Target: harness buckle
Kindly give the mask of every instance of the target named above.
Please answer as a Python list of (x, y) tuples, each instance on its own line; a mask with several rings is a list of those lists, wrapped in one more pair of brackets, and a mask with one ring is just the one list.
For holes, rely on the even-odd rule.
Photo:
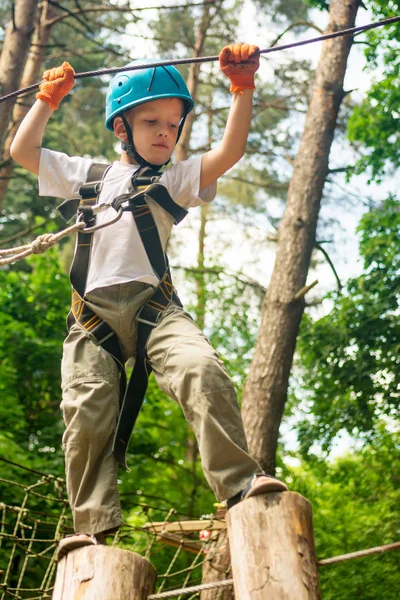
[(102, 345), (105, 341), (112, 337), (115, 333), (114, 331), (111, 331), (100, 339), (99, 339), (92, 333), (90, 331), (84, 330), (85, 331), (85, 335), (97, 346), (98, 346)]
[(103, 184), (102, 180), (94, 182), (86, 182), (82, 184), (79, 190), (79, 194), (82, 199), (89, 199), (96, 198), (99, 194), (102, 188)]
[(83, 222), (87, 225), (85, 226), (90, 226), (94, 224), (95, 220), (95, 218), (93, 210), (91, 206), (81, 206), (78, 210), (78, 222), (84, 221)]
[[(149, 303), (153, 297), (155, 292), (148, 300), (140, 309), (136, 315), (135, 320), (139, 323), (149, 325), (152, 327), (156, 327), (161, 317), (163, 312), (158, 309), (155, 310)], [(144, 316), (140, 315), (144, 314)]]
[(150, 326), (155, 327), (157, 326), (158, 322), (152, 322), (148, 320), (144, 319), (140, 317), (136, 317), (136, 321), (139, 323), (150, 325)]
[(102, 189), (103, 185), (103, 181), (98, 181), (94, 186), (94, 190), (96, 194), (97, 197)]

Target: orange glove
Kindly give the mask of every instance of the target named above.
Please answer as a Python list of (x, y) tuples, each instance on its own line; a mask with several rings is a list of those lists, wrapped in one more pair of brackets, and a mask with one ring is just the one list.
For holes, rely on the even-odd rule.
[(43, 80), (39, 86), (40, 91), (36, 94), (36, 98), (46, 102), (49, 106), (55, 110), (58, 109), (61, 99), (68, 94), (75, 84), (74, 74), (75, 74), (73, 67), (67, 62), (63, 62), (62, 66), (56, 67), (45, 71), (43, 75)]
[(221, 69), (226, 76), (230, 79), (231, 83), (230, 90), (232, 93), (241, 92), (246, 89), (255, 89), (254, 76), (259, 67), (259, 47), (254, 45), (244, 44), (237, 43), (237, 44), (226, 46), (222, 49), (219, 55), (219, 60)]

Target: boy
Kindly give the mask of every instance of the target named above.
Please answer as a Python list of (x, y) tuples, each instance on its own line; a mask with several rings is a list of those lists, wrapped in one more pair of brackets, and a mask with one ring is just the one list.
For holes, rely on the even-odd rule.
[[(97, 203), (125, 205), (130, 192), (136, 191), (135, 179), (148, 168), (160, 176), (157, 182), (166, 205), (146, 193), (143, 203), (129, 208), (118, 222), (95, 231), (91, 243), (88, 270), (74, 312), (75, 320), (64, 343), (62, 366), (62, 408), (66, 429), (63, 437), (68, 495), (73, 514), (75, 534), (60, 541), (58, 558), (78, 546), (103, 543), (106, 535), (116, 531), (122, 524), (117, 485), (117, 461), (125, 467), (124, 452), (118, 453), (118, 442), (128, 443), (131, 426), (125, 439), (117, 433), (126, 426), (124, 415), (118, 423), (120, 370), (114, 355), (94, 339), (85, 325), (93, 319), (107, 325), (116, 336), (121, 353), (120, 364), (136, 356), (136, 366), (146, 363), (153, 370), (160, 389), (179, 402), (196, 436), (206, 478), (218, 499), (227, 502), (228, 508), (240, 500), (260, 493), (287, 490), (283, 483), (265, 474), (249, 454), (234, 388), (216, 352), (188, 314), (184, 312), (170, 282), (162, 291), (169, 294), (167, 306), (162, 306), (154, 323), (140, 311), (160, 305), (153, 301), (162, 277), (155, 268), (150, 255), (154, 244), (160, 244), (162, 254), (171, 231), (175, 212), (212, 201), (215, 195), (217, 180), (244, 155), (251, 118), (254, 75), (259, 65), (259, 49), (246, 43), (224, 47), (220, 54), (220, 66), (231, 82), (232, 103), (221, 145), (203, 155), (177, 164), (161, 174), (158, 170), (169, 162), (187, 115), (195, 105), (179, 72), (172, 65), (118, 73), (110, 83), (106, 105), (106, 125), (122, 142), (121, 158), (108, 169), (101, 182)], [(60, 67), (46, 71), (35, 103), (21, 125), (11, 148), (12, 157), (21, 165), (39, 176), (39, 194), (76, 199), (93, 164), (91, 159), (74, 157), (41, 148), (43, 133), (52, 113), (74, 85), (74, 71), (67, 62)], [(146, 248), (145, 231), (131, 215), (142, 212), (154, 220), (158, 236)], [(97, 215), (96, 225), (106, 224), (116, 214), (110, 209)], [(83, 326), (79, 319), (81, 310), (90, 310), (93, 316)], [(145, 329), (144, 342), (139, 341)]]

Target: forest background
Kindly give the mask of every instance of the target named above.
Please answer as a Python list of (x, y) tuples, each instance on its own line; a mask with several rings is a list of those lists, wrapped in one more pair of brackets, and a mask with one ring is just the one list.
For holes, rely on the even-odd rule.
[[(301, 329), (292, 329), (297, 349), (285, 368), (291, 376), (282, 395), (281, 414), (264, 411), (275, 429), (284, 433), (274, 447), (263, 448), (269, 430), (253, 431), (251, 408), (251, 376), (258, 344), (266, 325), (264, 314), (275, 282), (271, 278), (276, 250), (282, 243), (282, 224), (307, 111), (320, 45), (307, 52), (281, 52), (261, 60), (254, 103), (254, 116), (245, 159), (220, 181), (218, 197), (211, 206), (192, 211), (189, 220), (174, 232), (169, 249), (175, 283), (185, 304), (223, 358), (242, 400), (250, 446), (294, 489), (310, 499), (313, 506), (317, 554), (321, 558), (399, 540), (399, 363), (400, 333), (398, 321), (400, 220), (395, 188), (400, 157), (399, 118), (399, 28), (397, 24), (356, 37), (350, 56), (358, 56), (352, 68), (366, 73), (367, 89), (351, 91), (355, 78), (347, 77), (324, 182), (317, 228), (312, 244), (307, 284), (318, 277), (320, 284), (304, 297), (297, 315)], [(161, 56), (171, 58), (218, 54), (223, 45), (243, 38), (262, 47), (317, 35), (327, 24), (338, 1), (231, 0), (181, 2), (149, 3), (88, 3), (20, 0), (25, 12), (32, 17), (24, 32), (26, 49), (20, 42), (20, 66), (8, 56), (7, 33), (12, 3), (0, 7), (1, 46), (0, 77), (2, 93), (39, 80), (43, 70), (68, 59), (77, 72), (122, 65), (137, 57)], [(0, 270), (0, 457), (62, 477), (60, 363), (70, 296), (68, 270), (73, 250), (72, 239), (44, 254)], [(178, 406), (163, 395), (152, 380), (130, 449), (130, 473), (121, 473), (120, 488), (126, 522), (138, 524), (134, 502), (152, 502), (195, 518), (213, 511), (214, 500), (202, 473), (196, 443)], [(8, 149), (19, 120), (34, 99), (28, 95), (9, 107), (0, 106), (1, 173), (0, 186), (0, 247), (23, 243), (40, 233), (64, 227), (55, 210), (60, 199), (38, 197), (36, 178), (11, 163)], [(72, 154), (89, 155), (104, 160), (116, 160), (114, 140), (104, 127), (104, 96), (109, 77), (81, 79), (46, 129), (45, 146)], [(196, 99), (196, 109), (176, 153), (176, 161), (201, 153), (221, 139), (230, 100), (227, 81), (214, 63), (207, 63), (200, 68), (181, 68)], [(336, 566), (320, 573), (324, 599), (397, 598), (400, 585), (398, 553)], [(400, 14), (399, 1), (367, 0), (364, 8), (356, 0), (357, 24)], [(16, 473), (12, 466), (0, 465), (0, 475), (11, 480)], [(243, 13), (255, 15), (251, 31), (245, 30)], [(345, 254), (350, 256), (351, 278), (343, 266)], [(10, 489), (0, 499), (12, 505), (14, 500)], [(353, 260), (355, 242), (358, 246), (359, 263)], [(357, 235), (351, 233), (357, 219)]]

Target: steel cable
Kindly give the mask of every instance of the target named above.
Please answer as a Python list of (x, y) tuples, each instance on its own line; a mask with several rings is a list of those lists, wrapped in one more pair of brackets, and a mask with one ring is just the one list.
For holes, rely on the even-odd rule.
[[(373, 23), (339, 31), (297, 42), (268, 48), (260, 50), (260, 54), (264, 55), (327, 40), (344, 36), (357, 34), (369, 30), (398, 22), (400, 21), (400, 16), (395, 16), (390, 18)], [(216, 55), (214, 56), (169, 60), (160, 62), (151, 62), (139, 65), (100, 69), (75, 74), (75, 79), (113, 74), (124, 71), (133, 71), (147, 68), (174, 65), (218, 61), (220, 56)], [(0, 97), (0, 103), (20, 95), (33, 91), (38, 88), (41, 82), (29, 86)]]

